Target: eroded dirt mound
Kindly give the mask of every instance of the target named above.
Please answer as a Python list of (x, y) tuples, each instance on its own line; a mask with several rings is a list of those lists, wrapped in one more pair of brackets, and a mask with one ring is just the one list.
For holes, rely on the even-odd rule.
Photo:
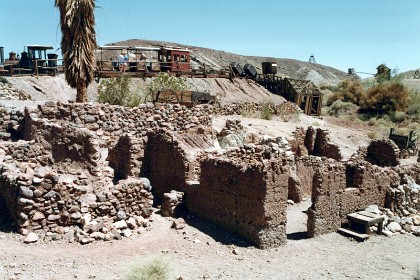
[[(251, 80), (237, 78), (233, 80), (222, 78), (188, 78), (187, 83), (190, 90), (203, 91), (219, 96), (221, 103), (246, 102), (254, 102), (259, 103), (269, 101), (276, 103), (282, 103), (284, 98), (272, 94), (264, 88)], [(7, 87), (23, 94), (33, 101), (42, 101), (53, 100), (63, 102), (75, 100), (76, 94), (76, 90), (71, 88), (65, 80), (64, 75), (52, 76), (41, 76), (37, 78), (29, 76), (25, 77), (7, 77), (8, 82)], [(131, 90), (142, 95), (146, 94), (147, 90), (147, 85), (151, 82), (153, 78), (131, 78)], [(88, 99), (92, 101), (97, 101), (98, 87), (103, 79), (98, 82), (93, 82), (88, 89)], [(19, 97), (12, 95), (10, 99), (19, 100)], [(3, 93), (2, 87), (0, 93)]]

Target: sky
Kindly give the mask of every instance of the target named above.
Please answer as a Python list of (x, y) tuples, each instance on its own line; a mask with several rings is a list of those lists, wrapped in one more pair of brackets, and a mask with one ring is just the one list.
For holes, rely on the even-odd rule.
[[(165, 41), (209, 48), (245, 55), (295, 59), (307, 62), (313, 53), (317, 63), (333, 67), (346, 72), (348, 68), (355, 68), (357, 72), (375, 73), (377, 65), (384, 63), (389, 67), (403, 72), (420, 68), (420, 0), (236, 0), (155, 0), (151, 1), (133, 0), (97, 0), (95, 12), (97, 39), (99, 45), (131, 39), (143, 39)], [(0, 46), (4, 47), (6, 58), (11, 51), (18, 53), (23, 51), (24, 46), (32, 44), (51, 45), (59, 52), (61, 37), (59, 25), (59, 11), (54, 6), (54, 0), (0, 0)]]

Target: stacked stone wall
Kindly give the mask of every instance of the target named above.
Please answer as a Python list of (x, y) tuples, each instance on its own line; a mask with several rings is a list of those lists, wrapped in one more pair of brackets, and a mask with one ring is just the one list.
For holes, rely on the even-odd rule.
[[(89, 242), (95, 239), (112, 239), (116, 237), (117, 232), (111, 233), (115, 222), (137, 216), (149, 217), (150, 213), (149, 209), (153, 202), (153, 195), (141, 179), (130, 179), (121, 181), (116, 185), (103, 185), (99, 187), (92, 187), (92, 183), (89, 179), (89, 175), (77, 170), (46, 167), (41, 165), (48, 153), (39, 145), (32, 142), (20, 141), (16, 143), (4, 143), (0, 145), (1, 154), (7, 154), (0, 163), (0, 195), (7, 205), (12, 221), (16, 222), (16, 230), (25, 236), (30, 232), (35, 232), (46, 238), (61, 239), (72, 228), (73, 236), (66, 235), (71, 240)], [(78, 228), (76, 232), (72, 227)]]
[(19, 110), (5, 108), (0, 106), (0, 141), (4, 141), (15, 140), (22, 138), (22, 132), (23, 128), (24, 116), (23, 112)]
[(149, 131), (160, 128), (164, 128), (173, 131), (184, 131), (195, 127), (199, 125), (210, 125), (212, 106), (206, 105), (201, 105), (190, 108), (176, 104), (149, 104), (131, 108), (119, 106), (99, 104), (64, 104), (51, 102), (39, 107), (37, 112), (38, 117), (48, 119), (52, 121), (63, 121), (70, 122), (96, 132), (96, 134), (105, 140), (114, 140), (125, 134), (138, 138), (146, 136)]

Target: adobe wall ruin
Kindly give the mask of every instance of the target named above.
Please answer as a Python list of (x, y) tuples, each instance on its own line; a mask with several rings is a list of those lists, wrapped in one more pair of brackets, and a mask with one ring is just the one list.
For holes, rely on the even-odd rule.
[[(87, 243), (95, 239), (107, 240), (131, 233), (123, 230), (138, 230), (146, 224), (155, 195), (158, 199), (172, 190), (184, 192), (183, 202), (191, 212), (210, 220), (235, 232), (259, 247), (266, 248), (283, 244), (286, 240), (286, 203), (288, 198), (297, 202), (312, 195), (313, 204), (309, 212), (308, 230), (312, 236), (333, 231), (344, 222), (346, 214), (372, 204), (383, 205), (402, 213), (409, 208), (420, 209), (418, 194), (409, 186), (420, 182), (418, 167), (381, 168), (366, 162), (364, 157), (355, 157), (348, 162), (342, 162), (338, 146), (330, 142), (328, 131), (311, 128), (297, 132), (290, 146), (281, 139), (258, 139), (259, 143), (249, 143), (246, 137), (240, 138), (241, 147), (227, 147), (222, 151), (217, 143), (230, 135), (217, 135), (210, 127), (213, 114), (229, 114), (241, 109), (239, 104), (217, 109), (207, 105), (190, 108), (169, 104), (143, 105), (138, 108), (125, 108), (117, 106), (86, 104), (65, 104), (49, 102), (35, 110), (26, 110), (25, 114), (0, 108), (0, 132), (10, 142), (0, 142), (0, 201), (8, 205), (0, 210), (12, 216), (20, 233), (36, 232), (47, 239), (62, 238)], [(242, 129), (236, 121), (229, 122), (223, 133), (239, 133)], [(149, 181), (138, 177), (149, 177), (153, 187), (151, 192)]]
[(396, 144), (392, 140), (388, 139), (376, 139), (371, 141), (371, 142), (367, 148), (366, 155), (365, 159), (373, 164), (381, 166), (396, 166), (400, 164), (399, 158), (400, 150)]
[(315, 129), (310, 125), (306, 130), (302, 127), (298, 128), (294, 131), (293, 136), (290, 142), (293, 152), (299, 157), (310, 155), (331, 158), (339, 161), (343, 159), (339, 148), (337, 144), (333, 143), (330, 139), (329, 131), (319, 128)]
[(201, 169), (200, 181), (187, 186), (185, 190), (185, 201), (189, 211), (212, 221), (233, 231), (260, 248), (270, 248), (286, 243), (286, 215), (288, 188), (289, 168), (285, 155), (279, 155), (268, 156), (264, 153), (263, 146), (257, 146), (248, 150), (244, 148), (230, 151), (222, 156), (208, 155), (200, 161)]
[(335, 231), (340, 227), (347, 222), (346, 216), (350, 213), (362, 210), (370, 205), (377, 205), (382, 208), (388, 208), (402, 216), (406, 216), (420, 210), (420, 197), (418, 187), (410, 187), (409, 183), (413, 184), (420, 182), (418, 173), (420, 165), (416, 164), (391, 168), (385, 168), (377, 166), (365, 161), (360, 161), (338, 162), (328, 158), (320, 167), (315, 170), (312, 193), (312, 205), (308, 211), (308, 236), (314, 236)]

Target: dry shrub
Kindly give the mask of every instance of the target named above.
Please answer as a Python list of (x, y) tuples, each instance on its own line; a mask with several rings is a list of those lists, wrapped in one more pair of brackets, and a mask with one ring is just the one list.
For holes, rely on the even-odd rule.
[(136, 260), (131, 266), (129, 271), (123, 279), (130, 280), (151, 280), (149, 279), (158, 280), (164, 280), (173, 279), (173, 269), (167, 257), (160, 255)]
[(327, 104), (328, 106), (332, 105), (335, 101), (340, 100), (343, 102), (349, 102), (358, 105), (362, 105), (364, 99), (365, 91), (359, 79), (347, 79), (342, 81), (338, 84), (337, 88), (333, 95), (329, 96)]
[(331, 116), (335, 116), (337, 117), (346, 114), (351, 114), (356, 112), (357, 110), (357, 105), (354, 104), (349, 102), (344, 102), (340, 100), (335, 100), (331, 105), (328, 110), (328, 114)]
[(239, 111), (240, 111), (240, 115), (247, 118), (256, 118), (258, 117), (258, 113), (254, 111), (254, 108), (252, 104), (242, 104)]
[(378, 137), (378, 133), (375, 131), (371, 131), (367, 133), (367, 136), (371, 139), (377, 139)]
[(399, 123), (403, 122), (406, 118), (406, 113), (404, 112), (396, 111), (396, 112), (392, 114), (392, 120), (397, 123)]
[(405, 112), (408, 107), (409, 93), (408, 89), (403, 85), (399, 83), (395, 82), (390, 82), (377, 85), (370, 89), (366, 95), (362, 108), (367, 111), (382, 115), (397, 111)]
[(261, 118), (267, 120), (271, 120), (273, 116), (274, 112), (274, 106), (275, 106), (273, 102), (267, 101), (265, 102), (263, 102), (261, 106), (260, 115)]

